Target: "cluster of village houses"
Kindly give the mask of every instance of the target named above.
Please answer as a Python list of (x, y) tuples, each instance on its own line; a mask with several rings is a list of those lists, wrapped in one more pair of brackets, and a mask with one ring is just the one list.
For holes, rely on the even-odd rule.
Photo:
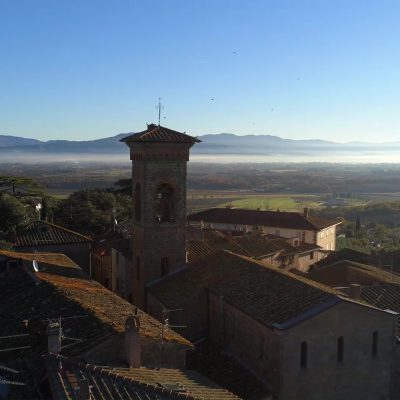
[(400, 399), (399, 375), (400, 293), (400, 256), (395, 253), (374, 256), (347, 249), (336, 251), (336, 229), (342, 222), (311, 215), (306, 208), (303, 213), (217, 208), (186, 215), (186, 167), (190, 149), (199, 139), (151, 123), (146, 130), (122, 139), (130, 147), (134, 204), (133, 221), (99, 237), (90, 238), (45, 221), (35, 221), (13, 238), (14, 251), (0, 250), (0, 398), (107, 399), (182, 399), (379, 400)]

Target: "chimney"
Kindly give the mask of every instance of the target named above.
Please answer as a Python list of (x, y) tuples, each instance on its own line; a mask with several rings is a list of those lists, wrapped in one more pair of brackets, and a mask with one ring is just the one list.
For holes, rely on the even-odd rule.
[(125, 325), (125, 350), (126, 360), (131, 368), (137, 368), (141, 366), (141, 347), (139, 331), (140, 331), (140, 322), (139, 317), (137, 314), (137, 308), (135, 311), (135, 315), (127, 318)]
[(361, 297), (361, 286), (358, 284), (350, 284), (350, 294), (351, 298), (355, 300), (359, 300)]
[(304, 207), (303, 212), (304, 217), (307, 218), (309, 214), (309, 211), (307, 207)]
[(59, 322), (50, 322), (47, 327), (48, 345), (48, 351), (49, 353), (58, 354), (61, 352), (61, 327)]
[(79, 385), (74, 388), (76, 399), (83, 400), (90, 400), (91, 398), (89, 383), (88, 379), (82, 379), (80, 380), (79, 380), (78, 384)]

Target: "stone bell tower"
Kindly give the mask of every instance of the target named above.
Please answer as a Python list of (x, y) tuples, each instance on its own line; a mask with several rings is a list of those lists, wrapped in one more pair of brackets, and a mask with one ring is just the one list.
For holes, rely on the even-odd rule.
[(150, 124), (146, 130), (121, 139), (130, 147), (130, 158), (132, 162), (132, 184), (134, 200), (134, 216), (133, 262), (134, 266), (133, 287), (133, 303), (145, 309), (145, 288), (147, 284), (168, 274), (186, 263), (186, 186), (187, 164), (189, 157), (189, 149), (196, 143), (201, 141), (196, 138), (155, 124)]

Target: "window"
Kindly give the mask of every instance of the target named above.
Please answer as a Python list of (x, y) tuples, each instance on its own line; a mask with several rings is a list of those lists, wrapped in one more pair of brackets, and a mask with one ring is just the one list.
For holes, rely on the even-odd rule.
[(157, 187), (156, 196), (156, 222), (174, 222), (175, 220), (173, 199), (174, 197), (174, 190), (172, 186), (168, 184), (164, 183)]
[(229, 336), (234, 336), (234, 314), (232, 313), (227, 313), (224, 315), (225, 333)]
[(163, 257), (161, 260), (161, 275), (162, 277), (168, 274), (169, 270), (169, 261), (168, 257)]
[(308, 358), (307, 349), (307, 342), (302, 342), (301, 345), (300, 363), (300, 365), (302, 369), (306, 369), (307, 367)]
[(372, 356), (375, 357), (378, 355), (378, 332), (376, 331), (374, 331), (372, 337)]
[(338, 339), (337, 344), (337, 362), (339, 363), (343, 363), (344, 353), (344, 339), (341, 335)]
[(135, 211), (135, 219), (136, 221), (140, 221), (141, 219), (141, 187), (139, 183), (136, 183), (134, 191), (134, 195)]
[(136, 258), (136, 278), (139, 282), (140, 278), (140, 258), (138, 255)]
[(314, 252), (311, 252), (310, 255), (310, 260), (313, 260), (314, 258)]
[(302, 232), (301, 239), (304, 243), (305, 241), (306, 233), (304, 232)]
[(259, 336), (259, 359), (262, 360), (264, 356), (264, 338), (261, 334), (261, 336)]

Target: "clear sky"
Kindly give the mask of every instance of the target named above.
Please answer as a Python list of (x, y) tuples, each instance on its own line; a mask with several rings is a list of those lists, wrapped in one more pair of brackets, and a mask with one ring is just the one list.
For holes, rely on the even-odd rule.
[(270, 134), (293, 139), (317, 138), (339, 141), (400, 141), (400, 2), (384, 0), (115, 0), (0, 0), (0, 133), (47, 140), (54, 139), (86, 140), (114, 135), (118, 133), (143, 130), (147, 122), (157, 122), (156, 104), (160, 96), (164, 105), (162, 124), (195, 135), (226, 132), (241, 134)]

